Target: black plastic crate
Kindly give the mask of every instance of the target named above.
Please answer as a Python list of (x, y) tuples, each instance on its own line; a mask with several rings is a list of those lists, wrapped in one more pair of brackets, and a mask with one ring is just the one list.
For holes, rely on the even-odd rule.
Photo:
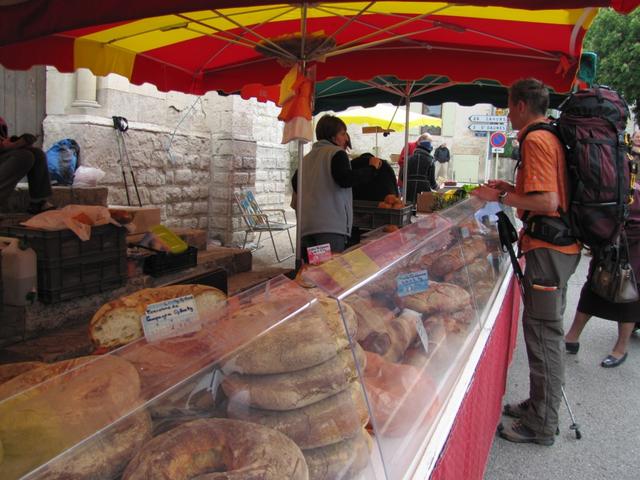
[(365, 230), (371, 230), (386, 225), (395, 225), (401, 227), (411, 223), (412, 205), (410, 204), (400, 209), (387, 209), (378, 207), (379, 202), (371, 201), (358, 200), (353, 202), (353, 226)]
[(144, 259), (143, 271), (144, 273), (155, 277), (193, 267), (197, 266), (197, 248), (190, 246), (185, 252), (178, 254), (173, 254), (165, 252), (158, 252), (148, 256)]
[(110, 225), (92, 227), (91, 239), (83, 242), (70, 230), (48, 231), (17, 226), (6, 227), (3, 234), (19, 238), (24, 238), (37, 255), (38, 299), (44, 303), (53, 303), (102, 292), (120, 287), (126, 282), (127, 276), (126, 249), (126, 229)]
[(73, 231), (68, 229), (53, 231), (49, 231), (20, 226), (10, 226), (4, 228), (4, 234), (11, 237), (24, 238), (37, 254), (39, 261), (64, 260), (64, 259), (88, 257), (113, 253), (119, 253), (126, 257), (126, 229), (110, 224), (92, 227), (90, 240), (82, 241)]

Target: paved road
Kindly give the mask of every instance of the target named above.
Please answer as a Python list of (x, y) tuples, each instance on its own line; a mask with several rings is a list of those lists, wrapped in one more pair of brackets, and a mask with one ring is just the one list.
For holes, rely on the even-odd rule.
[[(617, 337), (617, 323), (593, 317), (581, 336), (581, 349), (577, 356), (567, 355), (566, 372), (566, 393), (582, 434), (582, 440), (576, 440), (574, 432), (568, 429), (571, 423), (567, 408), (562, 403), (560, 413), (560, 433), (553, 447), (514, 444), (497, 437), (493, 444), (485, 475), (486, 480), (532, 479), (595, 480), (603, 479), (624, 480), (640, 480), (640, 337), (631, 337), (628, 360), (619, 367), (610, 370), (600, 367), (600, 360), (609, 353)], [(518, 401), (526, 398), (528, 390), (528, 371), (525, 348), (520, 330), (515, 356), (510, 369), (505, 402)], [(565, 320), (565, 331), (570, 327), (590, 258), (584, 256), (575, 275), (571, 278)]]

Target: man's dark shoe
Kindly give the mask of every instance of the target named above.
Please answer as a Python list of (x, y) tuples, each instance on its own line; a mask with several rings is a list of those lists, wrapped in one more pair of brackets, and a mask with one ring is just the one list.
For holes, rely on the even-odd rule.
[(515, 418), (521, 418), (525, 414), (529, 407), (529, 399), (517, 403), (509, 404), (505, 404), (503, 408), (503, 414), (510, 417)]
[(574, 354), (574, 355), (578, 353), (580, 347), (580, 343), (578, 342), (565, 342), (565, 346), (567, 354)]
[(541, 436), (537, 434), (529, 428), (521, 424), (519, 420), (516, 419), (511, 421), (509, 419), (501, 424), (502, 428), (498, 427), (498, 433), (500, 437), (511, 442), (518, 443), (533, 443), (546, 446), (552, 446), (555, 440), (554, 435), (548, 436)]

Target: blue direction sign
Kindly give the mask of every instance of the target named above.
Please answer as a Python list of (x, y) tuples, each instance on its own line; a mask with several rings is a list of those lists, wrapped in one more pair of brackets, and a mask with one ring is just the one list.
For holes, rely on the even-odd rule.
[(507, 139), (506, 135), (502, 132), (496, 131), (490, 135), (490, 143), (492, 147), (496, 148), (500, 148), (505, 146)]

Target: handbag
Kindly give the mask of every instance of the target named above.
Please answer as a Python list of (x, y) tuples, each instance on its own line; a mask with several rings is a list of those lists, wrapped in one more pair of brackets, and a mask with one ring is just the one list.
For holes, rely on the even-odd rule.
[(613, 303), (630, 303), (638, 301), (640, 297), (637, 286), (635, 274), (628, 260), (628, 246), (626, 241), (626, 237), (623, 232), (621, 236), (624, 241), (624, 245), (619, 241), (615, 244), (601, 252), (597, 252), (597, 261), (588, 281), (590, 289), (597, 295), (606, 300)]

